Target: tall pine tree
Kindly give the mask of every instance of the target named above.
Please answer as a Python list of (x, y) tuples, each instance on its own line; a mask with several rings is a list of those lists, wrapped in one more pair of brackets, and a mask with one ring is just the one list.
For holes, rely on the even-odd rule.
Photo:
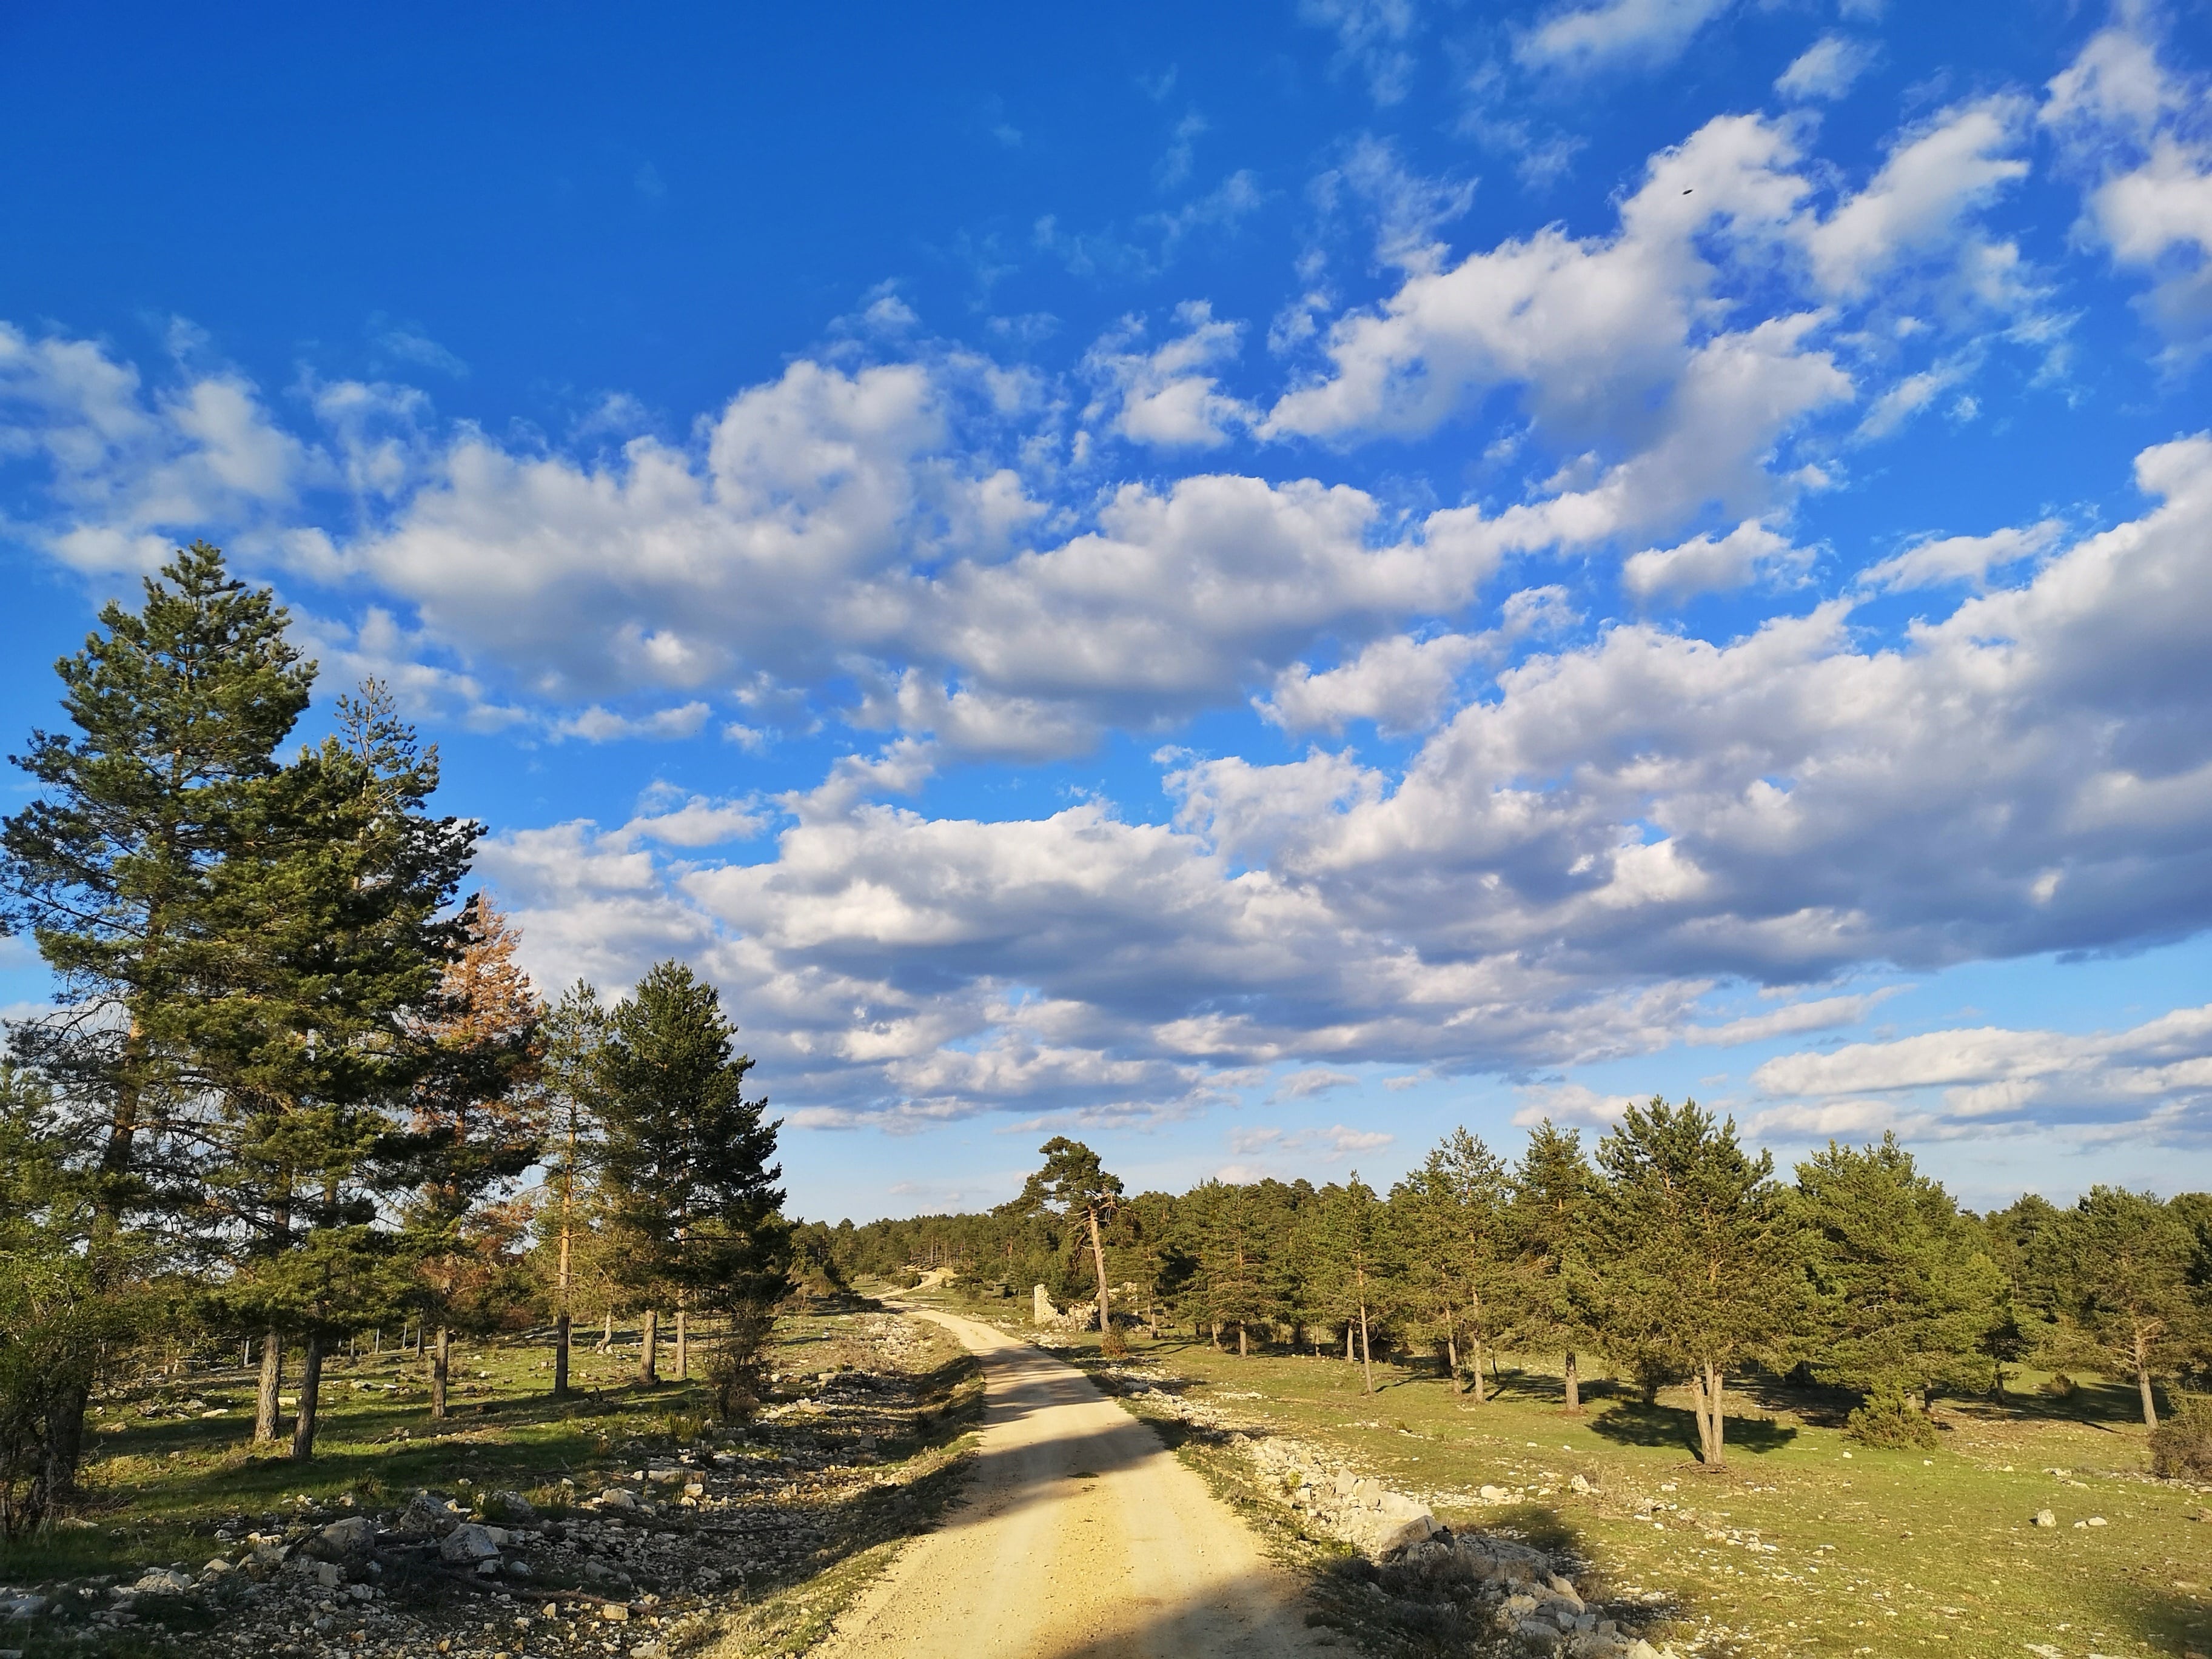
[[(110, 602), (82, 651), (56, 665), (73, 733), (36, 732), (16, 763), (40, 785), (40, 797), (0, 826), (0, 884), (9, 930), (28, 930), (56, 979), (58, 1013), (12, 1028), (9, 1046), (46, 1079), (80, 1130), (93, 1218), (85, 1258), (94, 1286), (119, 1286), (153, 1238), (131, 1238), (134, 1230), (165, 1234), (191, 1214), (204, 1145), (198, 1115), (208, 1093), (195, 1073), (195, 1024), (211, 983), (224, 980), (240, 940), (209, 915), (210, 882), (241, 859), (281, 769), (274, 754), (307, 705), (314, 670), (286, 640), (288, 617), (269, 592), (234, 580), (217, 549), (197, 541), (146, 581), (137, 611)], [(83, 1424), (83, 1389), (52, 1413), (51, 1479), (58, 1492), (73, 1485)]]
[(1674, 1109), (1656, 1096), (1646, 1108), (1632, 1107), (1598, 1147), (1597, 1164), (1604, 1179), (1597, 1195), (1599, 1243), (1606, 1285), (1607, 1329), (1626, 1345), (1665, 1358), (1690, 1382), (1701, 1461), (1712, 1467), (1723, 1462), (1725, 1374), (1743, 1359), (1768, 1351), (1796, 1325), (1802, 1280), (1782, 1192), (1771, 1178), (1771, 1154), (1752, 1158), (1738, 1145), (1733, 1119), (1719, 1124), (1689, 1100)]
[(681, 1312), (699, 1311), (721, 1319), (723, 1328), (711, 1368), (722, 1413), (728, 1416), (757, 1392), (756, 1360), (769, 1331), (774, 1305), (788, 1291), (789, 1229), (781, 1214), (780, 1168), (772, 1164), (780, 1124), (764, 1117), (766, 1102), (743, 1095), (751, 1059), (733, 1053), (734, 1029), (722, 1014), (718, 994), (683, 964), (670, 960), (656, 965), (613, 1012), (596, 1058), (597, 1088), (605, 1125), (602, 1175), (624, 1279), (648, 1304), (639, 1380), (647, 1387), (656, 1381), (657, 1298), (673, 1296)]
[(1580, 1410), (1580, 1355), (1594, 1334), (1589, 1316), (1589, 1262), (1595, 1178), (1584, 1155), (1577, 1130), (1559, 1131), (1547, 1118), (1534, 1127), (1513, 1176), (1508, 1219), (1514, 1255), (1513, 1323), (1515, 1338), (1524, 1348), (1561, 1355), (1565, 1408), (1571, 1413)]

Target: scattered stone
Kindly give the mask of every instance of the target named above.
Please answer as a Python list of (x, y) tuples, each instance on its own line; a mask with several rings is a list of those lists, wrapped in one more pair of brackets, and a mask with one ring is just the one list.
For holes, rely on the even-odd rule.
[(301, 1546), (302, 1553), (319, 1561), (343, 1563), (365, 1559), (374, 1550), (377, 1532), (376, 1522), (366, 1516), (354, 1516), (337, 1520), (322, 1528)]
[(447, 1498), (424, 1491), (417, 1491), (398, 1518), (396, 1528), (404, 1535), (418, 1538), (443, 1535), (466, 1518), (465, 1512)]
[(2058, 1524), (2054, 1512), (2047, 1507), (2038, 1510), (2033, 1518), (2032, 1524), (2039, 1528), (2054, 1528)]
[(470, 1522), (457, 1526), (446, 1536), (440, 1547), (440, 1557), (447, 1563), (471, 1565), (480, 1563), (495, 1561), (501, 1553), (501, 1547), (492, 1537), (490, 1530), (479, 1524)]

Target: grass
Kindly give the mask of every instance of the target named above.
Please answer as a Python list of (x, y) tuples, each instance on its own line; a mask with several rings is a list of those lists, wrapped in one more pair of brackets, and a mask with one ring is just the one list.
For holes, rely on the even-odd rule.
[[(1732, 1388), (1725, 1468), (1707, 1471), (1694, 1461), (1695, 1431), (1686, 1401), (1666, 1393), (1652, 1407), (1606, 1382), (1586, 1387), (1584, 1411), (1569, 1417), (1558, 1376), (1510, 1364), (1497, 1398), (1482, 1407), (1455, 1396), (1432, 1365), (1378, 1364), (1376, 1395), (1362, 1394), (1358, 1369), (1336, 1358), (1219, 1352), (1203, 1341), (1136, 1334), (1126, 1364), (1166, 1371), (1185, 1394), (1244, 1422), (1313, 1443), (1393, 1487), (1422, 1496), (1448, 1525), (1504, 1531), (1591, 1560), (1613, 1595), (1638, 1594), (1675, 1608), (1666, 1639), (1702, 1652), (1829, 1659), (1923, 1652), (2015, 1658), (2034, 1644), (2069, 1656), (2212, 1653), (2212, 1533), (2204, 1492), (2151, 1480), (2133, 1390), (2090, 1383), (2063, 1403), (2039, 1397), (1939, 1404), (1942, 1444), (1929, 1454), (1870, 1450), (1840, 1433), (1849, 1401), (1824, 1391)], [(1094, 1335), (1063, 1353), (1077, 1364), (1102, 1366)], [(1521, 1501), (1484, 1504), (1474, 1495), (1486, 1483), (1522, 1493)], [(1244, 1461), (1206, 1452), (1194, 1458), (1217, 1478)], [(2035, 1528), (2031, 1517), (2048, 1506), (2058, 1527)], [(1569, 1489), (1577, 1473), (1595, 1488), (1585, 1496)]]

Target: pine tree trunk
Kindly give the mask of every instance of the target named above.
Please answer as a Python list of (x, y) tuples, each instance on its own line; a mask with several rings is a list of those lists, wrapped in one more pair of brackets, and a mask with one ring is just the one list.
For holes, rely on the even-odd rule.
[(1724, 1460), (1724, 1376), (1718, 1366), (1706, 1362), (1692, 1371), (1692, 1391), (1698, 1419), (1701, 1461), (1711, 1467), (1720, 1467)]
[(447, 1390), (450, 1356), (448, 1328), (441, 1324), (437, 1329), (430, 1365), (431, 1415), (434, 1419), (442, 1419), (447, 1415)]
[(1578, 1413), (1581, 1410), (1577, 1354), (1570, 1349), (1565, 1355), (1564, 1376), (1565, 1410), (1571, 1413)]
[(659, 1338), (659, 1317), (657, 1310), (648, 1309), (644, 1316), (636, 1381), (640, 1386), (649, 1388), (657, 1385), (657, 1355)]
[(2147, 1429), (2154, 1430), (2159, 1426), (2148, 1364), (2148, 1343), (2144, 1334), (2138, 1330), (2134, 1340), (2133, 1352), (2142, 1414)]
[(1487, 1398), (1484, 1373), (1484, 1346), (1479, 1336), (1471, 1338), (1471, 1351), (1473, 1361), (1473, 1393), (1474, 1402), (1479, 1405), (1486, 1403)]
[(571, 1340), (571, 1316), (565, 1310), (556, 1316), (555, 1340), (553, 1396), (557, 1399), (568, 1396)]
[(311, 1334), (306, 1342), (299, 1395), (299, 1406), (295, 1422), (291, 1457), (294, 1462), (304, 1462), (312, 1460), (316, 1431), (322, 1355), (320, 1340)]
[(1346, 1328), (1345, 1340), (1345, 1360), (1349, 1364), (1355, 1362), (1355, 1348), (1354, 1328), (1352, 1322), (1347, 1320)]
[(1364, 1392), (1370, 1396), (1375, 1393), (1366, 1308), (1364, 1299), (1359, 1305), (1359, 1328), (1361, 1358), (1364, 1368)]
[(283, 1343), (280, 1334), (272, 1328), (264, 1332), (257, 1399), (257, 1413), (252, 1441), (258, 1444), (274, 1443), (280, 1431), (280, 1398)]
[(688, 1381), (688, 1324), (687, 1311), (680, 1307), (676, 1315), (676, 1355), (675, 1366), (677, 1381)]
[(1249, 1349), (1247, 1330), (1244, 1322), (1237, 1321), (1238, 1355), (1240, 1358), (1249, 1358)]
[(76, 1491), (76, 1474), (82, 1458), (83, 1431), (90, 1390), (89, 1380), (71, 1379), (57, 1383), (51, 1396), (42, 1456), (47, 1501), (68, 1497)]
[(1452, 1394), (1456, 1397), (1464, 1392), (1460, 1370), (1458, 1349), (1455, 1337), (1448, 1327), (1445, 1344), (1448, 1370)]
[(1210, 1336), (1211, 1345), (1215, 1351), (1218, 1352), (1224, 1350), (1221, 1339), (1222, 1325), (1218, 1320), (1210, 1321)]
[(1112, 1328), (1110, 1312), (1110, 1299), (1097, 1209), (1092, 1208), (1086, 1211), (1096, 1276), (1097, 1314), (1102, 1340), (1102, 1352), (1110, 1357), (1121, 1352), (1121, 1346)]
[(605, 1312), (603, 1335), (594, 1352), (604, 1353), (612, 1347), (612, 1313), (611, 1304)]
[[(568, 1395), (572, 1322), (571, 1294), (571, 1245), (570, 1196), (565, 1181), (562, 1192), (556, 1275), (556, 1305), (554, 1398), (562, 1398)], [(570, 1142), (571, 1164), (574, 1158), (574, 1136)]]

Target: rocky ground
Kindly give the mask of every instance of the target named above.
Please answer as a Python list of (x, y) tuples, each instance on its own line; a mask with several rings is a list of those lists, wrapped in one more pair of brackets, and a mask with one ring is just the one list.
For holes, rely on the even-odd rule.
[[(1332, 1576), (1355, 1589), (1350, 1600), (1355, 1632), (1373, 1638), (1379, 1628), (1443, 1643), (1457, 1652), (1548, 1653), (1576, 1659), (1674, 1659), (1673, 1650), (1655, 1646), (1638, 1632), (1670, 1609), (1638, 1595), (1622, 1595), (1609, 1604), (1588, 1562), (1567, 1552), (1547, 1550), (1500, 1532), (1440, 1525), (1427, 1503), (1354, 1471), (1310, 1443), (1240, 1421), (1224, 1407), (1182, 1397), (1166, 1374), (1123, 1366), (1102, 1368), (1097, 1377), (1145, 1417), (1175, 1421), (1231, 1456), (1229, 1464), (1256, 1501), (1276, 1508), (1300, 1532), (1350, 1547), (1357, 1553)], [(1498, 1490), (1494, 1501), (1508, 1502), (1519, 1495)], [(1322, 1595), (1323, 1606), (1343, 1599)]]
[(948, 1500), (961, 1408), (948, 1382), (943, 1346), (892, 1315), (856, 1314), (842, 1349), (861, 1363), (777, 1381), (775, 1398), (755, 1424), (676, 1449), (625, 1444), (629, 1465), (519, 1491), (422, 1490), (388, 1507), (305, 1503), (214, 1523), (205, 1558), (74, 1581), (0, 1587), (0, 1656), (143, 1652), (328, 1659), (338, 1655), (514, 1659), (524, 1654), (613, 1654), (653, 1659), (715, 1640), (741, 1608), (757, 1635), (779, 1633), (759, 1620), (763, 1605), (860, 1550), (926, 1525)]

